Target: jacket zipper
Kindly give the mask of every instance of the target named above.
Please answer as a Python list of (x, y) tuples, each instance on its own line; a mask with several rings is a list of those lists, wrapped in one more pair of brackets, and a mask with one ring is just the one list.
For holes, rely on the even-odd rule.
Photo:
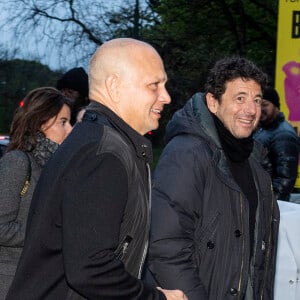
[[(241, 291), (242, 277), (244, 265), (244, 258), (245, 246), (245, 242), (244, 235), (241, 236), (243, 236), (242, 243), (242, 259), (240, 271), (240, 275), (238, 287), (239, 294), (238, 299), (240, 299)], [(243, 207), (242, 196), (240, 193), (240, 198), (241, 220), (241, 228), (242, 232), (244, 232), (243, 227)]]
[(147, 230), (147, 239), (144, 248), (143, 253), (140, 264), (138, 274), (138, 279), (141, 279), (142, 270), (145, 260), (147, 253), (149, 241), (149, 232), (151, 213), (151, 204), (152, 200), (151, 181), (151, 173), (149, 164), (147, 162), (146, 167), (147, 165), (148, 178), (149, 192), (148, 211)]
[(263, 299), (264, 293), (264, 289), (266, 281), (267, 271), (269, 262), (270, 250), (271, 246), (272, 232), (272, 222), (274, 210), (274, 198), (272, 185), (271, 183), (271, 187), (272, 203), (272, 208), (270, 216), (270, 231), (268, 241), (268, 248), (267, 250), (265, 263), (264, 278), (262, 288), (261, 295), (260, 299)]
[(118, 247), (115, 252), (116, 257), (121, 260), (122, 260), (127, 251), (129, 245), (132, 240), (132, 237), (128, 235), (127, 235), (122, 242)]

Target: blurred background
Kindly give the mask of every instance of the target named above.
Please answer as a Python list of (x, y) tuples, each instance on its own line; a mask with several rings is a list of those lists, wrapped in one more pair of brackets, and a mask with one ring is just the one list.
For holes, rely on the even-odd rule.
[(125, 0), (121, 1), (61, 0), (0, 0), (1, 7), (0, 18), (0, 133), (8, 133), (13, 112), (28, 91), (39, 86), (53, 86), (62, 73), (71, 68), (82, 66), (87, 72), (90, 57), (97, 47), (107, 40), (117, 37), (132, 37), (149, 42), (157, 49), (164, 61), (169, 80), (167, 87), (172, 97), (172, 103), (165, 109), (159, 130), (152, 132), (149, 136), (155, 148), (163, 146), (164, 126), (176, 109), (181, 107), (191, 95), (202, 89), (207, 71), (216, 60), (226, 55), (241, 55), (255, 61), (269, 75), (270, 83), (274, 83), (278, 10), (278, 1), (274, 0), (257, 1), (223, 0), (214, 1), (194, 0)]

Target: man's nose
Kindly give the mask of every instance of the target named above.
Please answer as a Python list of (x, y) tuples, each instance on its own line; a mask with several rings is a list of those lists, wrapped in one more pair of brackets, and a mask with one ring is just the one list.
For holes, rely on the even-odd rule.
[(244, 111), (247, 113), (252, 115), (256, 113), (258, 108), (261, 109), (254, 101), (246, 101), (244, 105)]
[(159, 100), (164, 103), (167, 104), (169, 104), (171, 102), (171, 98), (166, 88), (164, 87), (160, 96)]

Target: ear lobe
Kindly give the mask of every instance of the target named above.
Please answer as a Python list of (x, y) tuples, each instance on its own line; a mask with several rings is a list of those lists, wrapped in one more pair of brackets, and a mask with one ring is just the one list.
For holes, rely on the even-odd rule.
[(118, 91), (119, 77), (115, 74), (111, 74), (113, 75), (108, 76), (105, 81), (105, 85), (107, 93), (112, 101), (114, 102), (118, 102), (119, 100), (118, 93), (119, 95)]
[(207, 92), (206, 97), (207, 106), (211, 113), (216, 114), (218, 107), (218, 100), (214, 98), (214, 97), (212, 93), (208, 93)]

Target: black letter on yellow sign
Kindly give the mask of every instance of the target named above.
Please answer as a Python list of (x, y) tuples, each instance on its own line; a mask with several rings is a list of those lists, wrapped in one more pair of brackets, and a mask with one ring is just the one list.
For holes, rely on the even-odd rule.
[(300, 11), (293, 11), (292, 24), (292, 38), (300, 38)]

